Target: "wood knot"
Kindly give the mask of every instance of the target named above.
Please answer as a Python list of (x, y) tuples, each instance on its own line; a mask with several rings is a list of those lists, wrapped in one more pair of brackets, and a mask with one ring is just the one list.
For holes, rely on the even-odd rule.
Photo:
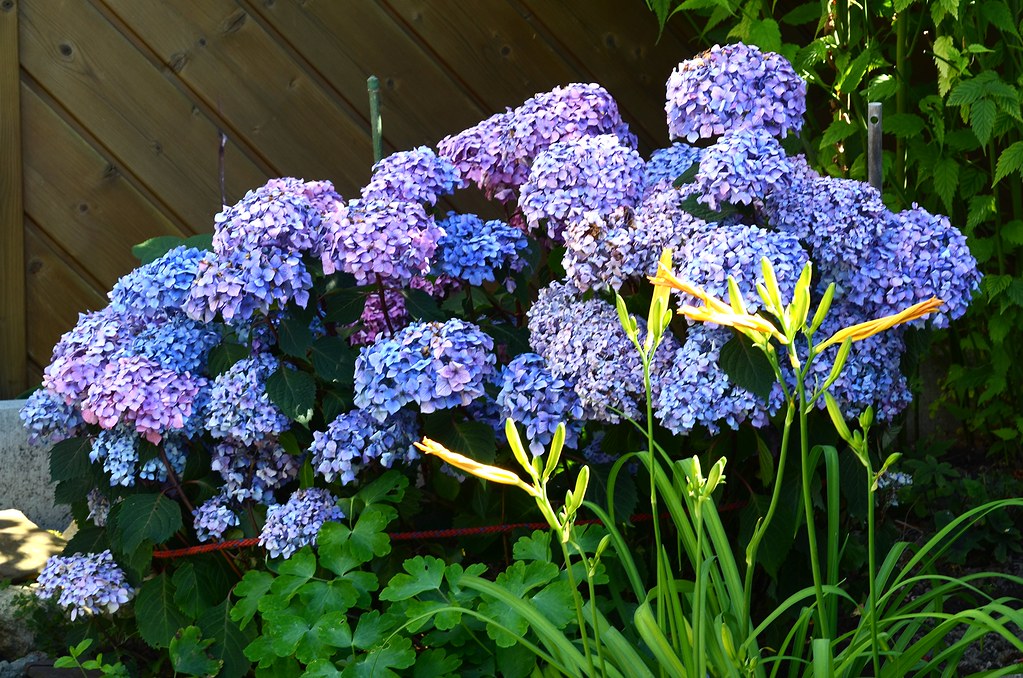
[(226, 20), (222, 31), (225, 35), (234, 33), (241, 29), (247, 19), (247, 14), (243, 11), (238, 11), (232, 15)]
[(73, 54), (73, 49), (70, 44), (62, 43), (58, 46), (58, 50), (61, 55), (65, 57), (69, 57)]
[(0, 4), (0, 10), (5, 11), (3, 12), (8, 12), (14, 9), (14, 0), (3, 0)]
[(181, 52), (172, 55), (170, 59), (169, 66), (173, 72), (178, 73), (184, 68), (188, 60), (188, 54)]
[(33, 259), (29, 261), (27, 269), (30, 274), (37, 274), (43, 267), (43, 262), (37, 259)]

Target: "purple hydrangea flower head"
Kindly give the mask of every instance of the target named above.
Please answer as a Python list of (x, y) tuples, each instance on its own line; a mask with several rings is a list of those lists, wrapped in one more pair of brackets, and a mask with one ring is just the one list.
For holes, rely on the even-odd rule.
[(579, 291), (611, 289), (618, 290), (627, 278), (645, 269), (647, 260), (653, 253), (635, 250), (636, 240), (634, 233), (638, 225), (630, 208), (619, 208), (605, 218), (597, 211), (586, 212), (574, 218), (562, 233), (566, 249), (562, 261), (567, 280)]
[(33, 392), (21, 409), (19, 415), (30, 443), (36, 445), (53, 444), (78, 436), (85, 428), (85, 423), (76, 407), (68, 404), (61, 397), (44, 387)]
[(345, 516), (337, 504), (337, 499), (327, 490), (316, 488), (298, 489), (285, 504), (270, 506), (267, 512), (266, 521), (259, 537), (259, 544), (266, 548), (271, 558), (288, 558), (299, 549), (307, 545), (315, 545), (319, 531), (325, 522), (342, 520)]
[(235, 250), (222, 255), (208, 254), (199, 262), (199, 271), (185, 308), (189, 317), (208, 324), (220, 313), (225, 323), (233, 325), (250, 321), (256, 313), (266, 315), (274, 309), (282, 308), (292, 301), (304, 308), (308, 302), (313, 280), (298, 252), (270, 248)]
[(222, 539), (225, 532), (232, 527), (239, 526), (239, 519), (231, 507), (230, 498), (225, 492), (221, 492), (205, 502), (193, 511), (193, 523), (197, 539), (201, 542)]
[[(772, 232), (753, 226), (739, 224), (732, 226), (720, 226), (701, 232), (687, 241), (675, 257), (679, 277), (701, 287), (718, 298), (729, 301), (727, 277), (732, 276), (736, 281), (748, 309), (753, 311), (761, 307), (762, 303), (756, 289), (756, 283), (763, 281), (761, 260), (766, 257), (772, 264), (784, 299), (790, 299), (799, 276), (809, 257), (797, 238), (787, 233)], [(692, 299), (686, 299), (687, 303), (694, 303)]]
[(516, 200), (518, 188), (527, 180), (533, 160), (553, 143), (589, 136), (608, 134), (616, 135), (624, 146), (635, 149), (636, 139), (622, 119), (616, 103), (605, 89), (595, 84), (572, 83), (532, 97), (513, 111), (497, 114), (457, 135), (445, 138), (438, 145), (438, 152), (453, 163), (463, 178), (475, 183), (490, 197), (506, 203)]
[(781, 137), (791, 131), (798, 132), (802, 127), (805, 110), (806, 82), (797, 75), (789, 62), (779, 54), (763, 52), (754, 46), (737, 43), (722, 47), (718, 45), (680, 64), (668, 79), (666, 110), (670, 137), (692, 141), (702, 138), (712, 138), (741, 127), (763, 128), (770, 134)]
[(763, 128), (746, 128), (725, 133), (719, 140), (704, 151), (695, 181), (700, 200), (712, 209), (718, 209), (721, 203), (746, 204), (763, 200), (773, 192), (786, 190), (789, 185), (793, 167), (777, 139)]
[(374, 200), (408, 202), (435, 205), (439, 198), (466, 186), (453, 164), (446, 158), (440, 157), (430, 148), (422, 146), (412, 150), (394, 153), (374, 165), (371, 180), (362, 190), (362, 198), (367, 201)]
[(369, 411), (381, 423), (408, 403), (416, 403), (422, 412), (427, 413), (437, 410), (466, 405), (484, 393), (484, 381), (494, 370), (493, 340), (476, 326), (459, 319), (453, 319), (443, 323), (414, 323), (394, 335), (361, 350), (355, 366), (355, 406)]
[(322, 257), (323, 270), (328, 275), (339, 269), (353, 274), (358, 284), (373, 284), (379, 277), (405, 286), (415, 276), (427, 273), (439, 239), (443, 236), (443, 232), (419, 203), (376, 200), (356, 200), (338, 206), (336, 212), (329, 217), (326, 226), (326, 241)]
[(470, 285), (479, 286), (485, 281), (495, 282), (495, 271), (506, 268), (512, 271), (521, 271), (525, 264), (524, 255), (529, 243), (521, 231), (499, 220), (484, 221), (475, 215), (450, 213), (440, 225), (445, 234), (438, 242), (436, 257), (436, 267), (438, 272), (451, 278), (467, 281)]
[(111, 429), (119, 423), (130, 423), (144, 437), (151, 442), (158, 443), (166, 432), (182, 429), (192, 413), (194, 400), (205, 384), (206, 379), (164, 368), (153, 361), (140, 356), (116, 357), (105, 365), (103, 371), (89, 387), (81, 406), (82, 418), (89, 423), (96, 424), (105, 429)]
[(215, 217), (214, 250), (219, 256), (228, 257), (238, 251), (267, 250), (267, 258), (283, 258), (302, 253), (318, 256), (322, 248), (322, 212), (331, 202), (341, 200), (328, 182), (307, 183), (295, 178), (272, 179), (264, 186), (248, 192), (243, 199), (233, 206), (225, 209)]
[(36, 596), (45, 599), (50, 599), (57, 595), (57, 603), (70, 613), (72, 621), (81, 616), (90, 616), (103, 613), (113, 613), (133, 598), (135, 592), (128, 583), (123, 572), (114, 561), (110, 549), (97, 554), (76, 554), (68, 556), (51, 556), (37, 578)]
[(687, 434), (697, 426), (703, 426), (712, 434), (717, 434), (722, 426), (732, 429), (747, 421), (757, 428), (768, 424), (770, 414), (778, 410), (783, 400), (780, 387), (776, 386), (769, 404), (732, 382), (718, 364), (721, 347), (734, 336), (730, 330), (697, 323), (690, 327), (684, 345), (675, 351), (666, 370), (658, 373), (660, 386), (655, 396), (655, 414), (662, 426), (676, 434)]
[(211, 459), (211, 470), (219, 472), (225, 483), (221, 492), (233, 501), (238, 502), (250, 499), (263, 504), (273, 504), (275, 490), (297, 477), (299, 462), (276, 441), (264, 441), (254, 444), (243, 444), (235, 440), (225, 440), (214, 447)]
[(360, 346), (374, 343), (380, 338), (390, 334), (392, 329), (397, 331), (407, 326), (409, 319), (406, 309), (405, 298), (401, 291), (388, 286), (384, 288), (384, 300), (386, 304), (386, 318), (383, 304), (378, 290), (373, 290), (367, 295), (363, 311), (360, 320), (353, 325), (360, 328), (350, 336), (350, 343), (354, 346)]
[(155, 260), (136, 269), (119, 279), (109, 293), (110, 305), (115, 313), (138, 316), (149, 319), (164, 315), (183, 311), (199, 269), (199, 264), (205, 253), (199, 249), (179, 246)]
[(595, 211), (605, 216), (620, 207), (635, 207), (642, 195), (643, 183), (643, 160), (635, 150), (621, 144), (619, 139), (612, 135), (599, 135), (555, 143), (537, 156), (528, 179), (521, 189), (519, 205), (529, 229), (536, 230), (545, 221), (549, 237), (560, 240), (564, 229), (575, 218), (588, 211)]
[(130, 317), (118, 314), (109, 306), (100, 311), (80, 315), (75, 327), (63, 335), (54, 348), (50, 364), (44, 369), (43, 386), (69, 403), (79, 403), (90, 385), (98, 380), (106, 364), (130, 342), (135, 333), (135, 325)]
[(703, 151), (704, 150), (681, 142), (675, 142), (671, 147), (655, 150), (645, 164), (644, 185), (650, 186), (664, 182), (672, 184), (692, 166), (700, 162)]
[(396, 461), (408, 462), (420, 456), (413, 444), (420, 436), (415, 414), (409, 410), (400, 410), (381, 423), (366, 411), (357, 409), (340, 415), (330, 423), (325, 432), (315, 432), (313, 442), (310, 446), (313, 468), (329, 483), (336, 479), (343, 485), (354, 483), (360, 471), (375, 460), (388, 469)]
[(200, 373), (204, 371), (209, 351), (221, 342), (221, 336), (215, 325), (200, 323), (182, 315), (175, 315), (162, 320), (154, 319), (142, 330), (124, 350), (124, 355), (135, 355), (145, 357), (168, 369), (180, 372)]
[(563, 422), (566, 426), (565, 446), (575, 448), (582, 429), (583, 408), (573, 384), (563, 378), (557, 378), (547, 368), (544, 359), (536, 353), (526, 353), (518, 356), (505, 367), (500, 378), (501, 389), (496, 400), (500, 410), (502, 429), (504, 420), (510, 418), (525, 427), (530, 450), (534, 456), (542, 455), (550, 443), (558, 424)]
[(289, 427), (289, 419), (270, 400), (265, 389), (266, 379), (280, 367), (279, 359), (268, 353), (262, 353), (251, 357), (240, 360), (215, 379), (211, 389), (206, 428), (214, 438), (229, 438), (246, 445), (274, 438)]

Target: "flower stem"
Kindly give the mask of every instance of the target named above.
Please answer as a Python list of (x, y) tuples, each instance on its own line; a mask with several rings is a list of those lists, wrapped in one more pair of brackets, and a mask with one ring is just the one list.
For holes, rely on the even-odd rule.
[(799, 405), (800, 447), (801, 454), (802, 490), (808, 541), (817, 606), (817, 611), (821, 638), (831, 638), (824, 599), (819, 555), (816, 536), (811, 493), (811, 481), (812, 471), (809, 458), (808, 424), (806, 411), (807, 403), (805, 387), (805, 370), (799, 370), (797, 374), (797, 389)]

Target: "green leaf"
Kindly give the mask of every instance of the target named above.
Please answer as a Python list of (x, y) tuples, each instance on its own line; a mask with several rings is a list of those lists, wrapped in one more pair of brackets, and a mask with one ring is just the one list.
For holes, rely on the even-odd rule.
[(778, 23), (774, 19), (766, 18), (756, 21), (754, 21), (750, 27), (748, 38), (748, 42), (755, 45), (765, 51), (778, 52), (781, 47), (781, 35)]
[(208, 556), (201, 559), (195, 559), (184, 563), (175, 570), (172, 579), (175, 590), (175, 601), (183, 612), (196, 619), (207, 608), (217, 605), (226, 598), (231, 585), (220, 564)]
[(240, 624), (240, 628), (244, 629), (256, 614), (259, 603), (269, 591), (275, 579), (268, 571), (250, 570), (234, 588), (234, 595), (239, 599), (231, 609), (230, 613), (231, 619)]
[(254, 627), (250, 627), (247, 631), (243, 631), (233, 619), (229, 601), (225, 600), (218, 605), (206, 609), (200, 616), (197, 622), (205, 637), (215, 640), (208, 652), (212, 657), (223, 662), (223, 667), (219, 677), (224, 678), (240, 678), (248, 674), (251, 664), (244, 654), (244, 648), (257, 636)]
[(780, 22), (790, 25), (802, 25), (820, 21), (822, 10), (820, 2), (810, 2), (798, 6), (781, 17)]
[(207, 366), (207, 370), (211, 378), (214, 378), (225, 372), (236, 363), (250, 355), (250, 349), (240, 344), (232, 342), (222, 342), (211, 349), (208, 355)]
[(981, 4), (980, 9), (980, 14), (988, 23), (1002, 32), (1006, 32), (1019, 37), (1019, 32), (1016, 26), (1016, 22), (1011, 11), (1005, 2), (1001, 0), (989, 0)]
[(353, 556), (364, 562), (369, 562), (374, 556), (381, 557), (390, 552), (390, 538), (384, 531), (396, 514), (395, 510), (389, 506), (375, 505), (366, 508), (360, 516), (350, 534), (348, 547)]
[(200, 639), (201, 631), (197, 626), (190, 626), (179, 631), (170, 642), (169, 653), (172, 666), (175, 672), (190, 676), (213, 676), (217, 674), (222, 665), (221, 661), (213, 659), (207, 654), (207, 649), (214, 641), (210, 639)]
[[(968, 236), (979, 225), (984, 222), (987, 218), (996, 213), (995, 201), (993, 195), (976, 195), (970, 199), (968, 216), (965, 230)], [(1002, 227), (1001, 232), (1005, 238), (1005, 229), (1013, 223), (1017, 224), (1020, 232), (1020, 237), (1023, 238), (1023, 221), (1015, 221)]]
[(1013, 305), (1023, 307), (1023, 280), (1015, 277), (1006, 291), (1006, 295)]
[[(948, 94), (952, 86), (952, 76), (958, 74), (957, 64), (960, 58), (959, 51), (954, 47), (952, 37), (948, 35), (943, 35), (936, 38), (933, 44), (934, 59), (938, 72), (938, 89), (941, 96)], [(934, 7), (940, 7), (936, 3)]]
[(174, 248), (185, 244), (185, 240), (177, 236), (164, 235), (151, 238), (132, 247), (132, 253), (139, 261), (142, 266), (156, 260)]
[(173, 584), (167, 573), (162, 573), (142, 584), (135, 599), (134, 605), (136, 621), (139, 632), (145, 642), (155, 648), (167, 648), (174, 637), (177, 630), (188, 625), (189, 620), (178, 608), (174, 600)]
[(898, 80), (889, 74), (883, 73), (872, 78), (864, 93), (866, 100), (871, 101), (885, 101), (889, 99), (897, 93), (899, 89), (899, 85)]
[(69, 555), (79, 553), (99, 553), (110, 548), (108, 536), (105, 528), (97, 527), (83, 527), (76, 531), (73, 537), (67, 543), (62, 553), (64, 555)]
[(1007, 148), (1000, 154), (997, 165), (994, 182), (996, 184), (1004, 177), (1014, 172), (1018, 172), (1023, 165), (1023, 141), (1017, 141)]
[(404, 573), (395, 574), (380, 595), (381, 600), (399, 601), (408, 599), (427, 591), (439, 589), (443, 580), (446, 564), (441, 558), (417, 556), (407, 560), (403, 564)]
[(357, 354), (342, 337), (335, 336), (325, 336), (318, 339), (312, 344), (311, 351), (312, 362), (318, 376), (325, 381), (336, 382), (346, 385), (352, 385), (354, 381), (354, 370)]
[(516, 561), (534, 561), (551, 562), (551, 532), (548, 530), (534, 530), (530, 536), (526, 537), (520, 537), (513, 546), (513, 556)]
[(858, 126), (850, 122), (840, 119), (835, 119), (829, 126), (823, 135), (820, 144), (822, 149), (832, 146), (838, 142), (855, 134), (859, 130)]
[(494, 461), (496, 450), (496, 438), (493, 429), (487, 424), (481, 422), (463, 421), (452, 422), (447, 416), (428, 419), (426, 429), (427, 435), (453, 451), (481, 462), (488, 463)]
[(375, 647), (365, 655), (358, 657), (354, 663), (349, 665), (346, 671), (356, 678), (396, 678), (400, 675), (391, 670), (411, 667), (416, 661), (416, 654), (410, 638), (395, 636), (382, 645)]
[(954, 200), (959, 181), (959, 164), (951, 158), (942, 158), (933, 168), (934, 189), (943, 202), (947, 211), (951, 212), (953, 200)]
[(116, 506), (116, 520), (112, 508), (109, 527), (112, 545), (120, 552), (129, 555), (135, 552), (144, 540), (148, 540), (156, 544), (163, 543), (182, 527), (181, 511), (179, 505), (174, 501), (161, 494), (142, 494), (129, 496)]
[(1009, 287), (1012, 281), (1012, 276), (1008, 275), (999, 275), (991, 274), (983, 277), (981, 281), (981, 287), (989, 299), (995, 298)]
[(213, 241), (214, 234), (211, 232), (209, 233), (202, 233), (191, 236), (185, 239), (183, 244), (188, 247), (209, 252), (214, 252)]
[(515, 327), (508, 324), (493, 321), (491, 322), (483, 322), (479, 325), (490, 337), (494, 339), (495, 344), (503, 344), (507, 347), (510, 354), (516, 355), (530, 351), (528, 329), (524, 327)]
[(971, 123), (973, 131), (981, 145), (986, 145), (990, 139), (994, 126), (997, 115), (997, 109), (995, 103), (989, 99), (984, 99), (975, 103), (971, 108)]
[(737, 332), (720, 350), (718, 364), (733, 383), (749, 391), (763, 400), (767, 400), (775, 380), (773, 369), (768, 359), (761, 350), (754, 345), (751, 340)]
[(415, 289), (407, 289), (403, 293), (406, 298), (406, 310), (411, 317), (424, 322), (437, 321), (445, 321), (446, 317), (434, 298), (423, 290)]
[(294, 369), (283, 364), (266, 380), (266, 392), (271, 401), (280, 408), (283, 413), (291, 419), (301, 424), (307, 424), (312, 417), (316, 394), (316, 387), (314, 377), (306, 372)]
[(421, 652), (417, 655), (414, 667), (413, 678), (441, 678), (455, 674), (463, 662), (457, 654), (448, 655), (442, 647)]
[(352, 324), (360, 320), (366, 302), (367, 290), (360, 288), (342, 288), (325, 295), (325, 321), (342, 325)]
[(994, 314), (988, 318), (988, 335), (992, 342), (996, 344), (1001, 344), (1008, 336), (1014, 325), (1013, 320), (1008, 314)]
[(78, 437), (62, 441), (54, 445), (50, 451), (50, 468), (51, 480), (56, 481), (69, 480), (85, 476), (89, 476), (91, 472), (89, 455), (91, 444), (89, 437)]
[(316, 559), (310, 547), (306, 546), (302, 548), (287, 559), (282, 561), (278, 565), (278, 576), (271, 586), (271, 594), (281, 597), (284, 601), (290, 600), (302, 586), (312, 579), (316, 570)]
[(839, 76), (835, 84), (834, 89), (836, 93), (851, 94), (857, 90), (870, 65), (871, 59), (874, 58), (873, 49), (868, 48), (860, 52), (857, 56)]
[[(1001, 237), (1014, 245), (1019, 245), (1023, 244), (1023, 220), (1017, 219), (1001, 225), (998, 230)], [(991, 211), (994, 212), (994, 199), (991, 197)]]
[(310, 328), (310, 319), (309, 314), (302, 313), (285, 319), (278, 325), (278, 343), (282, 351), (288, 355), (303, 359), (306, 355), (313, 342), (313, 334)]

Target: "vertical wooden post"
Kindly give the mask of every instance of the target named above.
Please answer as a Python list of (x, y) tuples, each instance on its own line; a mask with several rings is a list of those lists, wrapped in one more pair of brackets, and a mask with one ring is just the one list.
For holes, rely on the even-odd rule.
[(0, 0), (0, 398), (12, 398), (26, 388), (26, 320), (24, 228), (20, 110), (20, 92), (18, 24), (18, 0)]

